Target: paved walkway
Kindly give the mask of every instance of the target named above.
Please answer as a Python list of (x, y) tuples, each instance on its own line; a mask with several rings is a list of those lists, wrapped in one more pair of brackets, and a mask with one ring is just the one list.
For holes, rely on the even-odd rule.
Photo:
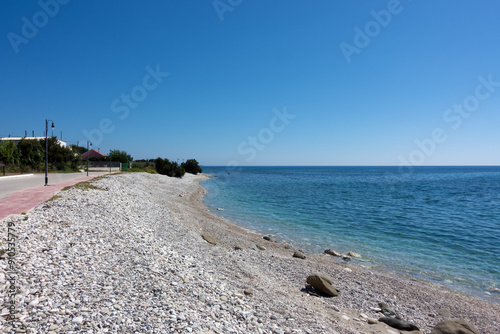
[[(40, 186), (44, 186), (45, 182), (45, 173), (36, 173), (34, 174), (22, 174), (20, 175), (0, 177), (0, 199), (8, 197), (11, 193)], [(53, 185), (63, 181), (85, 177), (87, 173), (79, 172), (74, 173), (48, 173), (48, 184)], [(99, 175), (106, 174), (103, 172), (99, 173), (91, 172), (88, 175)]]
[[(5, 218), (12, 214), (19, 214), (23, 212), (26, 212), (49, 199), (62, 189), (68, 186), (71, 186), (77, 183), (90, 180), (98, 176), (109, 173), (91, 173), (88, 177), (84, 176), (70, 179), (53, 184), (49, 182), (49, 186), (39, 186), (10, 193), (7, 197), (0, 199), (0, 220)], [(8, 180), (3, 180), (1, 182), (5, 182)], [(51, 179), (49, 175), (49, 181)], [(0, 188), (2, 185), (0, 182)]]

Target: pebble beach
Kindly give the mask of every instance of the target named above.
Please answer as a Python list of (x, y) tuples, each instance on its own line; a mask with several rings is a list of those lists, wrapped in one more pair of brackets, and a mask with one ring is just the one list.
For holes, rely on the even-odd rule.
[[(497, 333), (500, 326), (500, 305), (426, 282), (372, 268), (363, 267), (329, 254), (305, 254), (305, 258), (294, 257), (295, 247), (239, 227), (210, 212), (203, 202), (204, 188), (199, 184), (209, 176), (186, 174), (182, 179), (147, 173), (131, 173), (106, 176), (60, 192), (52, 199), (21, 215), (13, 215), (2, 220), (1, 249), (7, 250), (7, 227), (10, 222), (15, 230), (15, 257), (9, 258), (7, 251), (1, 255), (0, 264), (0, 327), (4, 333), (310, 333), (407, 333), (375, 320), (383, 317), (378, 303), (386, 303), (405, 321), (418, 327), (421, 333), (429, 333), (441, 320), (456, 319), (466, 321), (483, 333)], [(333, 287), (340, 292), (337, 297), (325, 297), (312, 292), (305, 281), (311, 273), (323, 273), (331, 277)], [(9, 294), (9, 260), (16, 269), (15, 295)], [(14, 321), (9, 319), (12, 297), (15, 301)], [(207, 242), (207, 235), (214, 238)]]

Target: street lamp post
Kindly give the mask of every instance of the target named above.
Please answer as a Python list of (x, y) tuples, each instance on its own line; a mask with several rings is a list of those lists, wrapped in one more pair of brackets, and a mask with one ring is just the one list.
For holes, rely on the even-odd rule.
[[(87, 157), (87, 177), (89, 174), (89, 155), (91, 154), (88, 154)], [(87, 142), (87, 154), (89, 151), (89, 143), (91, 147), (92, 146), (92, 142), (88, 141)]]
[(48, 123), (49, 121), (53, 124), (51, 124), (51, 128), (54, 129), (55, 127), (53, 121), (51, 120), (46, 119), (46, 128), (45, 135), (46, 133), (45, 150), (45, 186), (49, 185), (48, 184)]

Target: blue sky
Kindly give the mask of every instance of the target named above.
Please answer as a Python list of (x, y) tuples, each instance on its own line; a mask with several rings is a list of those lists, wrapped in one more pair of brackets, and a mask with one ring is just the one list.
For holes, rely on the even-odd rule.
[(95, 1), (57, 0), (23, 1), (5, 0), (0, 3), (0, 136), (32, 134), (42, 136), (46, 118), (55, 121), (55, 133), (71, 144), (86, 146), (87, 139), (104, 152), (114, 149), (125, 150), (136, 159), (163, 157), (173, 160), (195, 158), (204, 165), (500, 165), (498, 146), (500, 142), (500, 45), (498, 41), (500, 4), (495, 1), (328, 1), (264, 0), (170, 1)]

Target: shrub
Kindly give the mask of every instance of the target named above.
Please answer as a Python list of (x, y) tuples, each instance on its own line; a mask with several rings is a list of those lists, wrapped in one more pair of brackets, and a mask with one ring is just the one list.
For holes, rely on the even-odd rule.
[(107, 158), (112, 160), (110, 161), (118, 161), (122, 163), (127, 163), (134, 160), (133, 159), (130, 155), (128, 155), (126, 151), (122, 151), (118, 150), (114, 149), (116, 150), (111, 150), (109, 154), (109, 158)]
[(180, 177), (184, 176), (185, 172), (184, 168), (180, 167), (177, 163), (178, 162), (172, 162), (167, 159), (163, 159), (159, 157), (155, 160), (155, 165), (157, 173), (164, 175), (166, 175), (172, 177)]
[(131, 167), (132, 168), (143, 169), (145, 166), (142, 164), (138, 162), (134, 162), (136, 161), (132, 162)]
[(175, 177), (177, 177), (182, 178), (185, 174), (186, 172), (183, 167), (177, 167), (175, 170)]
[(194, 174), (202, 173), (202, 169), (199, 165), (197, 161), (194, 159), (188, 159), (187, 161), (182, 163), (180, 167), (184, 168), (185, 172), (189, 173)]

